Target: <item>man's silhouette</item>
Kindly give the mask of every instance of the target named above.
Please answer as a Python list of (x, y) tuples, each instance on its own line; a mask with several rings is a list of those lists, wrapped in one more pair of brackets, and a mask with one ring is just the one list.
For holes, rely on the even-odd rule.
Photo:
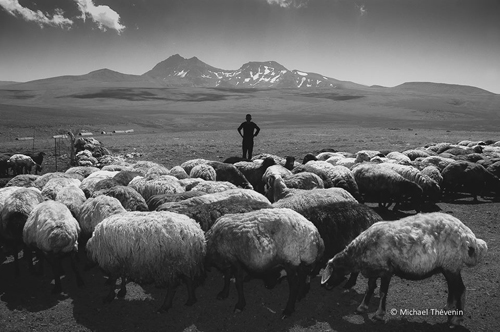
[[(254, 143), (253, 138), (259, 134), (260, 129), (255, 123), (251, 121), (252, 118), (250, 114), (246, 114), (246, 122), (243, 122), (237, 129), (240, 135), (243, 139), (242, 146), (243, 158), (248, 159), (252, 158), (253, 147)], [(243, 135), (241, 131), (241, 130), (243, 130)], [(248, 152), (248, 157), (246, 156)]]

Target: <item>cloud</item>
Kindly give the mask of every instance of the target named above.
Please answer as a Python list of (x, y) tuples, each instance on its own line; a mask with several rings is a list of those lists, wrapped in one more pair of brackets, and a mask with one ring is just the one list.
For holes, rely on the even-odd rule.
[(24, 7), (19, 4), (18, 0), (0, 0), (0, 6), (6, 11), (10, 14), (16, 17), (19, 15), (25, 20), (31, 22), (36, 22), (41, 28), (45, 25), (53, 26), (57, 26), (63, 28), (69, 28), (73, 25), (73, 21), (69, 19), (64, 17), (64, 13), (62, 9), (55, 9), (55, 13), (51, 18), (48, 13), (44, 13), (40, 10), (34, 11), (28, 8)]
[(274, 5), (278, 5), (283, 8), (300, 8), (307, 7), (309, 0), (266, 0), (268, 4)]
[(362, 16), (366, 15), (367, 13), (367, 11), (364, 4), (362, 5), (357, 5), (356, 3), (356, 6), (359, 11), (359, 15)]
[(91, 18), (98, 26), (100, 30), (105, 31), (109, 28), (110, 29), (116, 30), (119, 34), (125, 29), (125, 25), (120, 24), (120, 15), (115, 11), (106, 5), (100, 5), (96, 6), (93, 2), (93, 0), (74, 0), (77, 4), (82, 14), (81, 18), (85, 22), (87, 16)]

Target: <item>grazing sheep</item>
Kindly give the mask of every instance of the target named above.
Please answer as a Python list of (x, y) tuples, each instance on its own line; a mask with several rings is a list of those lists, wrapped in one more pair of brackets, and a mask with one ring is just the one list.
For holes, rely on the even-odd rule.
[(188, 186), (187, 185), (186, 190), (193, 191), (200, 191), (208, 194), (211, 193), (221, 192), (224, 191), (238, 188), (237, 186), (230, 182), (224, 181), (202, 181), (197, 183), (193, 186)]
[(443, 191), (453, 200), (453, 196), (458, 192), (463, 192), (470, 193), (475, 201), (477, 201), (477, 195), (485, 195), (487, 190), (491, 189), (497, 193), (500, 193), (500, 179), (498, 178), (488, 171), (482, 166), (478, 164), (465, 161), (455, 161), (444, 168), (441, 174), (443, 178), (442, 187), (443, 185)]
[(364, 299), (356, 311), (365, 313), (368, 309), (368, 304), (376, 286), (376, 280), (381, 277), (380, 296), (380, 303), (374, 318), (382, 321), (385, 314), (388, 289), (391, 277), (395, 275), (405, 279), (416, 280), (424, 279), (438, 273), (443, 273), (448, 284), (448, 309), (452, 314), (448, 316), (448, 320), (451, 325), (459, 325), (462, 319), (465, 302), (465, 288), (461, 275), (461, 270), (464, 265), (471, 267), (481, 262), (487, 253), (487, 246), (486, 242), (475, 237), (472, 231), (459, 220), (453, 216), (438, 212), (426, 214), (419, 214), (390, 222), (380, 222), (376, 223), (362, 233), (341, 252), (334, 256), (327, 264), (322, 279), (323, 284), (331, 277), (337, 278), (353, 272), (361, 272), (368, 279), (368, 287)]
[(394, 151), (389, 153), (385, 156), (388, 158), (396, 161), (400, 164), (406, 165), (410, 165), (411, 163), (411, 159), (405, 154), (400, 152)]
[(178, 179), (172, 176), (168, 175), (163, 175), (153, 179), (143, 178), (136, 178), (129, 183), (129, 186), (136, 190), (146, 201), (151, 197), (158, 194), (169, 193), (177, 193), (185, 191), (184, 187), (180, 184)]
[(185, 171), (188, 175), (189, 174), (194, 166), (201, 164), (205, 164), (209, 161), (208, 160), (199, 158), (200, 159), (194, 159), (186, 161), (180, 165)]
[(119, 200), (123, 207), (128, 211), (148, 211), (148, 207), (144, 199), (136, 190), (131, 187), (127, 186), (116, 186), (111, 188), (99, 191), (94, 194), (98, 195), (104, 195), (108, 196), (113, 197)]
[(34, 186), (41, 190), (42, 190), (48, 181), (54, 178), (60, 178), (77, 179), (81, 181), (84, 179), (79, 174), (75, 173), (74, 173), (52, 172), (54, 173), (47, 173), (37, 177), (37, 178), (34, 183)]
[(92, 173), (82, 180), (80, 187), (84, 192), (86, 196), (87, 197), (91, 197), (96, 190), (95, 191), (96, 186), (101, 180), (114, 178), (113, 177), (120, 172), (116, 171), (104, 171), (100, 170)]
[(9, 170), (11, 169), (11, 165), (9, 161), (10, 155), (2, 154), (0, 154), (0, 177), (5, 177), (9, 175)]
[[(9, 194), (4, 196), (5, 197), (0, 212), (0, 219), (1, 225), (0, 232), (0, 236), (4, 241), (7, 246), (11, 247), (13, 251), (15, 270), (16, 276), (19, 276), (18, 254), (18, 250), (23, 247), (23, 229), (30, 214), (35, 207), (44, 200), (40, 192), (34, 188), (19, 188), (16, 190), (12, 190)], [(4, 189), (6, 194), (10, 191)], [(32, 268), (31, 261), (30, 263), (30, 271)]]
[(356, 164), (364, 162), (370, 161), (370, 159), (376, 156), (381, 156), (381, 157), (385, 156), (379, 151), (373, 150), (360, 150), (362, 151), (358, 151), (355, 155), (355, 162)]
[(79, 187), (71, 186), (67, 186), (58, 191), (56, 196), (54, 200), (62, 203), (68, 207), (74, 217), (76, 218), (81, 207), (86, 200), (85, 194)]
[(500, 161), (497, 161), (493, 163), (486, 168), (487, 170), (488, 171), (497, 177), (500, 177)]
[(400, 204), (405, 200), (411, 201), (416, 211), (419, 212), (422, 200), (422, 188), (415, 183), (404, 178), (395, 171), (383, 166), (379, 164), (364, 163), (357, 166), (353, 169), (353, 173), (357, 184), (358, 184), (360, 193), (364, 196), (366, 200), (378, 202), (379, 206), (388, 208), (395, 201), (394, 210), (398, 210)]
[(183, 179), (189, 178), (189, 176), (184, 169), (180, 166), (174, 166), (174, 167), (170, 169), (170, 175), (175, 177), (181, 180), (182, 179)]
[(99, 171), (99, 168), (90, 166), (76, 166), (68, 169), (65, 173), (68, 174), (77, 174), (83, 178), (85, 178), (91, 174), (95, 172)]
[(427, 176), (423, 174), (416, 168), (412, 166), (403, 165), (397, 164), (386, 163), (382, 163), (381, 165), (395, 171), (406, 179), (415, 183), (421, 187), (423, 192), (424, 197), (430, 202), (435, 203), (439, 201), (441, 194), (441, 189), (438, 184), (434, 180)]
[(33, 160), (32, 158), (23, 154), (14, 154), (9, 158), (8, 162), (13, 170), (15, 175), (24, 174), (30, 174), (33, 166), (37, 166), (37, 165)]
[(141, 173), (135, 171), (125, 170), (121, 170), (115, 175), (114, 175), (112, 179), (114, 179), (119, 185), (126, 186), (132, 181), (135, 177), (142, 176)]
[(282, 177), (282, 178), (293, 175), (291, 171), (284, 167), (280, 165), (273, 165), (269, 167), (268, 167), (264, 173), (262, 177), (262, 183), (263, 181), (265, 187), (265, 191), (272, 187), (272, 180), (273, 182), (275, 177)]
[(55, 285), (51, 293), (60, 293), (62, 289), (60, 278), (62, 270), (61, 261), (64, 256), (70, 255), (72, 268), (75, 274), (78, 287), (82, 287), (84, 283), (80, 275), (75, 262), (78, 246), (78, 237), (80, 232), (80, 228), (78, 222), (71, 214), (70, 210), (63, 204), (59, 202), (48, 200), (37, 205), (29, 216), (23, 230), (23, 239), (27, 246), (36, 250), (48, 260), (52, 267)]
[(96, 226), (106, 218), (112, 215), (126, 212), (126, 211), (118, 199), (105, 195), (101, 195), (94, 198), (90, 198), (84, 202), (80, 209), (77, 217), (81, 230), (81, 240), (82, 244), (85, 244), (91, 236)]
[(35, 184), (36, 180), (40, 177), (39, 175), (25, 174), (19, 174), (21, 175), (17, 175), (10, 180), (9, 180), (5, 186), (6, 187), (14, 186), (17, 187), (33, 187), (37, 186)]
[(206, 234), (207, 244), (207, 259), (209, 263), (217, 267), (224, 275), (224, 288), (217, 296), (218, 300), (228, 298), (229, 292), (230, 278), (234, 275), (236, 279), (236, 286), (238, 293), (238, 301), (235, 306), (235, 311), (242, 311), (246, 304), (243, 291), (243, 279), (246, 271), (261, 275), (277, 269), (285, 269), (289, 285), (289, 297), (283, 313), (283, 318), (291, 315), (295, 308), (295, 301), (305, 295), (307, 273), (311, 271), (323, 254), (324, 245), (317, 229), (312, 223), (298, 213), (289, 209), (266, 209), (238, 214), (230, 214), (221, 217)]
[[(296, 205), (288, 205), (289, 208), (299, 213), (316, 226), (324, 242), (325, 250), (315, 273), (316, 275), (332, 256), (340, 252), (363, 231), (369, 227), (374, 223), (383, 220), (374, 210), (367, 206), (359, 203), (350, 201), (337, 202), (333, 202), (314, 201), (309, 204), (303, 204), (303, 202), (295, 201)], [(354, 272), (351, 276), (349, 280), (343, 287), (347, 289), (355, 286), (358, 273)], [(329, 288), (335, 287), (334, 283), (328, 283)]]
[(285, 184), (288, 188), (303, 189), (307, 190), (312, 189), (320, 189), (324, 188), (324, 182), (319, 176), (314, 173), (310, 172), (300, 172), (302, 173), (293, 174), (289, 176), (284, 177)]
[(207, 181), (216, 181), (216, 174), (215, 169), (211, 166), (207, 164), (200, 164), (193, 167), (189, 174), (190, 178), (200, 178)]
[(154, 162), (148, 161), (138, 161), (134, 164), (130, 165), (130, 170), (138, 172), (146, 176), (146, 173), (151, 169), (153, 170), (151, 174), (151, 175), (155, 174), (160, 175), (160, 174), (157, 173), (166, 173), (161, 175), (168, 175), (168, 169), (167, 169), (162, 165)]
[(442, 156), (431, 156), (422, 159), (418, 158), (414, 160), (415, 165), (420, 169), (422, 169), (425, 167), (429, 166), (433, 166), (437, 167), (441, 172), (446, 166), (455, 161), (454, 159), (441, 157)]
[(80, 187), (81, 181), (77, 179), (71, 178), (53, 178), (46, 183), (42, 189), (41, 193), (44, 199), (48, 199), (55, 200), (57, 193), (62, 189), (69, 186)]
[(165, 167), (161, 165), (157, 165), (159, 166), (156, 166), (148, 168), (144, 175), (146, 177), (153, 178), (151, 177), (166, 175), (170, 175), (170, 171)]
[(275, 160), (270, 157), (266, 157), (261, 163), (253, 162), (239, 162), (234, 164), (237, 168), (246, 178), (250, 183), (256, 191), (262, 194), (264, 193), (264, 183), (262, 179), (264, 174), (269, 167), (276, 164)]
[(204, 277), (204, 267), (203, 263), (206, 253), (206, 247), (204, 234), (199, 225), (187, 216), (165, 211), (161, 212), (130, 212), (110, 216), (97, 225), (92, 237), (87, 244), (87, 251), (89, 259), (97, 263), (110, 279), (110, 290), (103, 302), (111, 302), (115, 296), (115, 284), (118, 277), (122, 277), (122, 285), (118, 296), (123, 297), (127, 293), (123, 280), (127, 279), (140, 283), (154, 283), (159, 286), (168, 288), (165, 300), (159, 311), (167, 311), (171, 308), (175, 290), (182, 279), (186, 283), (189, 298), (186, 305), (193, 305), (196, 301), (193, 285), (196, 279)]
[(443, 179), (441, 173), (437, 167), (433, 166), (427, 166), (421, 170), (421, 174), (425, 175), (432, 179), (433, 180), (440, 186), (441, 186)]
[(149, 198), (147, 202), (148, 207), (150, 211), (154, 211), (161, 205), (165, 203), (172, 202), (177, 202), (185, 200), (190, 198), (195, 197), (201, 196), (207, 194), (206, 192), (194, 190), (195, 191), (187, 191), (180, 193), (171, 193), (155, 195)]
[(244, 189), (253, 189), (253, 187), (246, 178), (233, 164), (229, 164), (216, 161), (208, 161), (207, 164), (213, 167), (216, 172), (217, 176), (217, 181), (225, 181), (233, 183), (235, 185)]
[(47, 154), (44, 152), (40, 152), (36, 154), (32, 153), (27, 153), (26, 155), (32, 158), (32, 159), (36, 164), (35, 170), (35, 174), (37, 174), (42, 171), (42, 165), (44, 158), (44, 156)]
[[(102, 167), (101, 170), (106, 171), (119, 171), (117, 172), (126, 171), (133, 172), (131, 166), (132, 165), (128, 163), (124, 163), (122, 164), (109, 164), (105, 166)], [(141, 177), (143, 174), (144, 173), (140, 173)]]
[(431, 156), (431, 155), (432, 154), (427, 151), (416, 149), (411, 149), (409, 150), (404, 151), (401, 153), (405, 155), (412, 161), (413, 161), (418, 158), (425, 158)]
[(107, 178), (97, 181), (93, 187), (93, 191), (91, 196), (94, 197), (98, 195), (98, 192), (112, 188), (116, 186), (124, 185), (119, 182), (113, 177), (114, 178)]
[(227, 214), (242, 213), (262, 209), (272, 208), (272, 205), (261, 195), (248, 195), (246, 190), (241, 189), (238, 191), (234, 191), (230, 196), (225, 193), (216, 193), (199, 196), (177, 202), (167, 202), (158, 207), (157, 211), (167, 211), (174, 212), (186, 215), (192, 218), (199, 223), (204, 232), (208, 231), (216, 221), (220, 217)]

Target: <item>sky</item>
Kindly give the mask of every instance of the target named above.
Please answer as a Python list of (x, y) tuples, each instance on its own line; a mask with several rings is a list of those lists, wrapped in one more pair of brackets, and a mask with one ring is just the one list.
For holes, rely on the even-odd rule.
[(105, 68), (128, 74), (142, 74), (175, 53), (187, 58), (195, 56), (209, 65), (226, 70), (237, 69), (249, 61), (276, 61), (290, 70), (294, 69), (367, 85), (395, 86), (407, 82), (419, 81), (467, 85), (479, 87), (500, 95), (500, 0), (0, 0), (0, 81), (15, 81), (19, 82), (64, 75), (79, 75)]

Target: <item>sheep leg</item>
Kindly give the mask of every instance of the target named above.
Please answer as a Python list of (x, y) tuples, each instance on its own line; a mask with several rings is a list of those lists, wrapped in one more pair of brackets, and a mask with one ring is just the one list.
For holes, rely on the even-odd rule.
[[(443, 273), (447, 281), (448, 287), (448, 294), (447, 309), (461, 311), (462, 313), (465, 305), (465, 286), (462, 279), (460, 272), (455, 273), (444, 271)], [(448, 316), (448, 323), (454, 326), (460, 325), (463, 319), (462, 314), (458, 315), (452, 315)]]
[(378, 310), (376, 312), (373, 318), (376, 320), (384, 321), (384, 316), (386, 312), (386, 302), (388, 290), (391, 278), (391, 276), (383, 276), (385, 277), (381, 277), (380, 294), (380, 298)]
[(287, 272), (287, 278), (289, 286), (289, 297), (285, 308), (282, 314), (282, 319), (289, 317), (295, 310), (295, 303), (298, 295), (299, 281), (299, 277), (297, 271), (294, 269), (289, 267), (285, 267), (285, 271)]
[(186, 284), (188, 295), (188, 299), (186, 303), (184, 304), (187, 306), (191, 306), (197, 302), (194, 289), (194, 283), (192, 279), (193, 278), (185, 277), (184, 278), (184, 283)]
[(86, 285), (85, 284), (83, 280), (76, 264), (77, 257), (77, 253), (75, 252), (70, 253), (71, 267), (75, 275), (77, 283), (78, 288), (82, 288)]
[(304, 267), (300, 266), (297, 272), (298, 272), (298, 291), (297, 300), (299, 301), (303, 299), (309, 291), (310, 289), (310, 277), (309, 277), (304, 269)]
[(235, 306), (234, 311), (236, 313), (241, 312), (244, 308), (246, 305), (246, 301), (244, 295), (243, 287), (244, 277), (245, 272), (244, 271), (240, 266), (238, 266), (236, 272), (236, 283), (236, 287), (238, 295), (238, 300)]
[(157, 312), (162, 313), (166, 313), (172, 306), (173, 300), (176, 290), (178, 283), (174, 283), (176, 284), (169, 284), (167, 289), (167, 293), (165, 297), (164, 303), (162, 305), (157, 311)]
[(343, 287), (345, 289), (350, 289), (356, 285), (357, 278), (359, 274), (359, 272), (352, 272), (348, 280)]
[(377, 286), (376, 282), (377, 278), (370, 278), (369, 277), (367, 290), (361, 304), (360, 304), (356, 310), (359, 313), (364, 313), (368, 311), (368, 305), (371, 298)]
[(103, 303), (109, 303), (113, 301), (115, 297), (115, 288), (117, 277), (114, 277), (110, 275), (106, 283), (109, 284), (109, 291), (107, 295), (103, 298)]
[(117, 297), (120, 298), (124, 298), (127, 292), (126, 287), (127, 282), (126, 277), (122, 276), (121, 278), (120, 289), (118, 293), (117, 292)]
[(62, 287), (60, 278), (62, 269), (61, 264), (61, 259), (50, 254), (47, 257), (47, 259), (51, 265), (54, 276), (54, 287), (52, 291), (52, 294), (58, 294), (62, 292)]
[(223, 272), (224, 276), (224, 285), (222, 290), (218, 293), (216, 298), (219, 300), (222, 300), (227, 298), (229, 294), (230, 283), (231, 275), (231, 268), (228, 268)]

